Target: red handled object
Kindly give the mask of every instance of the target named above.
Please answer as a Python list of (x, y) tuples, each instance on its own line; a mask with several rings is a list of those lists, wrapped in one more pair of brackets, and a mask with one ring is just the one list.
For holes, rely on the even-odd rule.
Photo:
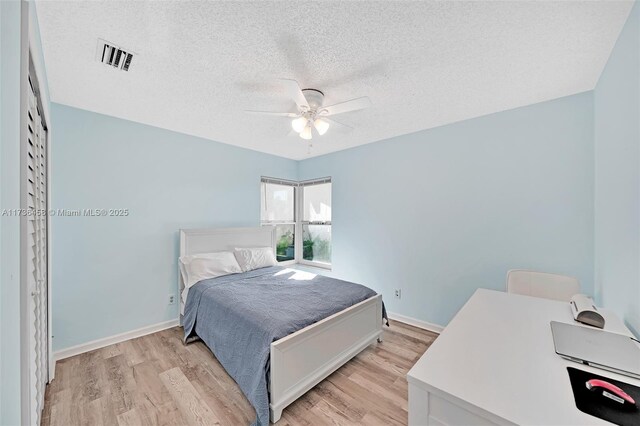
[(602, 396), (607, 398), (612, 401), (616, 402), (625, 407), (636, 407), (634, 399), (620, 388), (604, 380), (592, 379), (586, 382), (586, 388), (593, 392), (599, 392)]

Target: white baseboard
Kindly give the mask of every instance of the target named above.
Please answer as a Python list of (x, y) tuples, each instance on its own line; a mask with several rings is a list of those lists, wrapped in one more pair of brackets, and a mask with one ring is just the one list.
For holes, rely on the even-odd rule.
[(389, 319), (397, 321), (420, 328), (439, 334), (446, 328), (440, 325), (431, 323), (410, 317), (402, 315), (396, 313), (388, 312)]
[[(53, 354), (56, 361), (114, 344), (146, 335), (177, 326), (179, 325), (179, 319), (174, 319), (144, 327), (123, 333), (99, 339), (57, 351)], [(441, 333), (445, 328), (440, 325), (431, 323), (396, 313), (388, 312), (388, 317), (392, 320), (398, 321), (420, 328), (437, 333)]]
[(167, 321), (151, 325), (123, 333), (95, 340), (89, 342), (64, 349), (54, 352), (54, 359), (56, 361), (97, 349), (128, 340), (143, 336), (163, 330), (174, 327), (179, 325), (179, 320), (177, 319)]

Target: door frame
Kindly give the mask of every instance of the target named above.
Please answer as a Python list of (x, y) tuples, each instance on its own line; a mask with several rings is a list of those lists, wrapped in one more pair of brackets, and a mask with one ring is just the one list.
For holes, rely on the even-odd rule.
[[(28, 151), (26, 145), (28, 117), (27, 113), (29, 100), (27, 95), (29, 88), (29, 75), (39, 98), (39, 106), (41, 110), (41, 118), (46, 128), (46, 153), (47, 209), (51, 204), (51, 150), (50, 111), (42, 89), (46, 83), (46, 76), (43, 65), (37, 52), (41, 49), (37, 28), (33, 27), (38, 24), (33, 2), (21, 1), (20, 17), (21, 21), (20, 64), (20, 208), (26, 208), (28, 191), (26, 176)], [(30, 293), (26, 274), (29, 258), (26, 253), (29, 247), (27, 230), (29, 217), (21, 214), (20, 221), (20, 377), (21, 424), (32, 424), (30, 405), (31, 400), (30, 377), (31, 367), (30, 363), (29, 304)], [(46, 217), (47, 231), (47, 269), (46, 273), (47, 287), (47, 360), (47, 383), (53, 379), (55, 370), (55, 362), (52, 349), (52, 324), (51, 243), (51, 218), (47, 213)]]
[[(28, 260), (26, 254), (28, 245), (27, 236), (27, 217), (23, 214), (20, 218), (20, 360), (20, 369), (21, 385), (20, 389), (21, 413), (21, 424), (32, 425), (30, 405), (30, 368), (29, 363), (30, 357), (29, 322), (29, 291), (26, 273)], [(27, 3), (21, 1), (21, 28), (20, 91), (20, 209), (26, 205), (27, 183), (25, 178), (27, 166), (27, 149), (24, 143), (27, 136), (28, 85), (29, 59), (29, 26), (28, 7)]]

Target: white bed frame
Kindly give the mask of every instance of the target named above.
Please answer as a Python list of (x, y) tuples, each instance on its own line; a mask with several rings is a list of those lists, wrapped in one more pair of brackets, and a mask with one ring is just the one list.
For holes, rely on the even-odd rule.
[[(382, 298), (380, 294), (366, 300), (272, 343), (270, 353), (270, 420), (275, 423), (280, 419), (283, 409), (371, 344), (382, 339)], [(237, 247), (275, 247), (275, 231), (273, 227), (249, 228), (193, 229), (180, 231), (180, 256), (200, 253), (232, 250)], [(179, 275), (180, 294), (185, 286), (180, 273)]]

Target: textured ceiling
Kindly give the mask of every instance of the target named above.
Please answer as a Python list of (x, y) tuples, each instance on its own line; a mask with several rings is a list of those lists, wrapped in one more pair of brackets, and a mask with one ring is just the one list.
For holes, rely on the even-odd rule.
[[(593, 89), (631, 8), (633, 1), (497, 2), (480, 1), (398, 2), (254, 2), (114, 1), (66, 2), (38, 1), (37, 6), (52, 101), (84, 109), (294, 159), (302, 159), (424, 129)], [(371, 108), (334, 117), (356, 129), (345, 134), (330, 128), (326, 135), (314, 138), (310, 154), (306, 142), (290, 132), (289, 119), (247, 115), (245, 109), (285, 111), (295, 107), (277, 83), (278, 78), (295, 78), (302, 86), (324, 90), (326, 104), (368, 95), (373, 103)], [(128, 73), (112, 69), (94, 60), (98, 37), (138, 52)]]

